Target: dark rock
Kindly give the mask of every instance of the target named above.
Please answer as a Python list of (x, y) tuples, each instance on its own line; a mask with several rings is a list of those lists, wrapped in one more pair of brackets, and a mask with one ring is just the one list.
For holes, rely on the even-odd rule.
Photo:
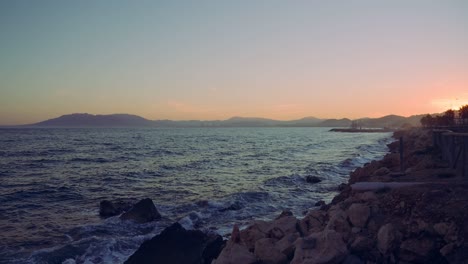
[(310, 176), (306, 176), (305, 180), (307, 181), (305, 182), (312, 183), (318, 183), (322, 181), (319, 177), (315, 176), (308, 175)]
[(120, 216), (120, 219), (125, 220), (130, 220), (134, 221), (138, 223), (144, 223), (160, 219), (161, 217), (160, 213), (157, 210), (152, 200), (148, 198), (141, 200), (137, 203), (127, 212), (126, 212)]
[(198, 230), (185, 230), (178, 222), (164, 229), (162, 233), (143, 243), (139, 248), (125, 263), (130, 264), (136, 263), (141, 264), (149, 263), (168, 264), (210, 264), (220, 253), (225, 243), (219, 235), (206, 234)]
[(104, 200), (100, 202), (99, 214), (103, 217), (109, 217), (113, 216), (118, 215), (128, 210), (132, 207), (133, 201), (129, 200), (118, 200), (114, 201)]
[(314, 206), (321, 206), (319, 207), (326, 205), (326, 203), (322, 200), (319, 201), (314, 204)]

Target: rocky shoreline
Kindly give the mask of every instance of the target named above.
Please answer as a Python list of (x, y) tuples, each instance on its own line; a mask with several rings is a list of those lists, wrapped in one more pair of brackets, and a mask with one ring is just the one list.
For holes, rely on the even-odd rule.
[(125, 263), (183, 263), (246, 264), (263, 263), (268, 264), (357, 263), (468, 263), (468, 217), (468, 183), (449, 168), (447, 164), (441, 160), (439, 151), (431, 146), (431, 136), (429, 130), (411, 129), (394, 132), (394, 138), (403, 138), (404, 146), (404, 164), (405, 171), (401, 171), (398, 140), (388, 145), (390, 151), (382, 160), (369, 163), (351, 173), (348, 184), (340, 186), (340, 192), (329, 204), (321, 203), (321, 208), (309, 211), (302, 217), (297, 217), (286, 211), (272, 221), (254, 221), (246, 228), (241, 230), (235, 225), (229, 240), (223, 242), (219, 235), (203, 234), (199, 231), (188, 231), (175, 224), (145, 243)]

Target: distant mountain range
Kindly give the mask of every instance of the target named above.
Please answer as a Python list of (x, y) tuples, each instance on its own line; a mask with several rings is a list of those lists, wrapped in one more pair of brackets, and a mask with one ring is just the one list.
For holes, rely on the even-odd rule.
[(235, 117), (225, 120), (204, 121), (196, 120), (181, 121), (165, 120), (149, 120), (139, 116), (126, 114), (96, 115), (81, 113), (77, 113), (62, 116), (37, 123), (23, 126), (34, 127), (350, 127), (353, 122), (361, 127), (372, 128), (397, 128), (404, 125), (419, 126), (422, 115), (407, 117), (394, 115), (390, 115), (379, 118), (365, 118), (353, 120), (345, 118), (343, 119), (321, 119), (313, 117), (307, 117), (296, 120), (284, 121), (262, 118)]

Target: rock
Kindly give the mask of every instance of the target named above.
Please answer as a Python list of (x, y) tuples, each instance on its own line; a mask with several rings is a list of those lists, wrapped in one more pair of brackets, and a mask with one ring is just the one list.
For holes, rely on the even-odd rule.
[(455, 244), (454, 243), (450, 243), (448, 244), (447, 244), (443, 247), (439, 251), (442, 256), (447, 256), (451, 253), (452, 253), (455, 247)]
[(350, 250), (353, 252), (363, 252), (368, 251), (372, 248), (374, 247), (375, 242), (371, 239), (367, 237), (363, 236), (358, 236), (353, 242), (350, 247)]
[(447, 234), (450, 228), (450, 224), (443, 222), (439, 223), (435, 223), (433, 227), (435, 232), (439, 235), (443, 237)]
[(326, 205), (326, 203), (322, 200), (319, 201), (314, 204), (314, 206), (321, 206), (319, 207)]
[(376, 194), (375, 193), (371, 191), (366, 191), (368, 192), (358, 193), (357, 195), (358, 199), (364, 202), (372, 202), (377, 200), (378, 199)]
[(280, 251), (276, 246), (275, 244), (276, 240), (271, 238), (264, 238), (257, 241), (256, 240), (254, 253), (257, 258), (264, 264), (283, 264), (287, 262), (287, 256), (281, 252)]
[(290, 234), (295, 233), (297, 232), (298, 220), (293, 216), (283, 216), (283, 217), (275, 219), (271, 224), (267, 234), (268, 234), (268, 237), (279, 239), (283, 238), (286, 234)]
[(132, 202), (129, 200), (118, 200), (114, 201), (104, 200), (100, 202), (99, 211), (100, 216), (105, 217), (109, 217), (121, 214), (123, 212), (129, 210), (132, 206)]
[(282, 253), (288, 257), (288, 259), (292, 258), (295, 248), (295, 242), (300, 236), (300, 234), (298, 233), (291, 233), (293, 234), (288, 234), (283, 237), (282, 239), (277, 242), (276, 241), (276, 246), (279, 250)]
[(390, 223), (381, 227), (378, 232), (377, 237), (377, 245), (380, 252), (385, 255), (393, 251), (399, 243), (400, 235), (398, 231), (391, 223)]
[(293, 213), (292, 212), (288, 210), (283, 210), (285, 211), (282, 211), (280, 215), (274, 219), (279, 219), (283, 217), (289, 216), (293, 216)]
[(367, 221), (370, 215), (370, 208), (366, 205), (357, 203), (353, 203), (349, 208), (348, 207), (347, 214), (352, 225), (362, 228), (366, 226)]
[(418, 239), (412, 238), (402, 242), (400, 248), (400, 256), (401, 260), (411, 262), (421, 263), (425, 263), (429, 261), (431, 256), (430, 252), (434, 247), (434, 243), (432, 239), (426, 238)]
[(329, 215), (330, 219), (326, 227), (326, 229), (331, 230), (333, 230), (339, 233), (341, 233), (346, 240), (348, 239), (351, 228), (347, 220), (347, 215), (343, 210), (339, 209), (334, 209), (336, 210), (331, 210), (329, 211)]
[(300, 264), (305, 263), (310, 264), (323, 263), (321, 264), (330, 263), (339, 263), (344, 260), (348, 253), (346, 245), (343, 240), (341, 235), (333, 230), (323, 230), (322, 232), (314, 233), (305, 238), (299, 238), (296, 242), (296, 250), (291, 264)]
[(306, 236), (312, 233), (318, 232), (322, 230), (325, 222), (326, 217), (326, 213), (323, 211), (317, 210), (313, 210), (308, 213), (304, 218), (299, 221), (299, 229), (300, 233), (304, 236)]
[(315, 176), (314, 176), (308, 175), (310, 176), (306, 176), (305, 181), (306, 179), (306, 182), (314, 184), (314, 183), (318, 183), (322, 181), (319, 177)]
[(231, 238), (227, 243), (224, 249), (222, 250), (217, 259), (216, 259), (210, 264), (235, 264), (240, 263), (253, 264), (257, 263), (257, 259), (249, 250), (245, 245), (239, 243), (239, 230), (237, 225), (235, 225), (232, 233)]
[(374, 172), (375, 177), (376, 176), (382, 176), (386, 175), (390, 173), (390, 170), (386, 167), (382, 167), (378, 169)]
[(241, 244), (245, 245), (246, 246), (248, 250), (253, 251), (255, 246), (255, 242), (260, 239), (263, 238), (267, 237), (267, 234), (270, 229), (270, 224), (264, 221), (260, 220), (256, 220), (249, 226), (245, 229), (241, 231), (240, 232), (240, 236)]
[(243, 245), (235, 243), (229, 241), (226, 246), (222, 251), (218, 258), (211, 263), (214, 264), (239, 264), (237, 263), (253, 264), (257, 263), (256, 257)]
[(141, 200), (132, 207), (129, 211), (125, 213), (120, 216), (120, 219), (125, 220), (130, 220), (134, 221), (138, 223), (144, 223), (160, 219), (161, 217), (160, 213), (157, 210), (152, 200), (148, 198)]
[(125, 264), (130, 264), (134, 263), (143, 264), (147, 263), (170, 264), (182, 263), (199, 264), (209, 264), (220, 253), (224, 243), (221, 236), (217, 235), (208, 235), (198, 230), (185, 230), (179, 223), (175, 223), (164, 230), (158, 235), (149, 240), (144, 242), (134, 254), (129, 257)]
[(349, 255), (343, 260), (342, 264), (365, 264), (365, 262), (364, 262), (358, 257), (354, 255)]

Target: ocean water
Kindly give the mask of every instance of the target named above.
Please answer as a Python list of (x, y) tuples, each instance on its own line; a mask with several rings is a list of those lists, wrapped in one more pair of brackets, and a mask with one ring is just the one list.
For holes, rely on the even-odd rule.
[[(177, 220), (186, 227), (213, 231), (224, 235), (229, 233), (234, 223), (245, 225), (252, 219), (271, 219), (287, 208), (299, 217), (319, 200), (330, 201), (336, 193), (336, 186), (347, 181), (350, 171), (374, 159), (379, 159), (388, 151), (386, 146), (391, 140), (391, 133), (355, 134), (328, 132), (329, 128), (187, 128), (173, 129), (139, 128), (33, 128), (0, 129), (0, 263), (121, 263), (136, 250), (143, 241), (150, 238)], [(122, 221), (116, 217), (104, 219), (99, 217), (99, 202), (105, 199), (130, 198), (136, 201), (146, 197), (151, 198), (164, 218), (160, 221), (144, 224)], [(309, 175), (318, 176), (324, 180), (316, 184), (307, 183), (304, 178)], [(230, 207), (237, 210), (224, 210)]]

